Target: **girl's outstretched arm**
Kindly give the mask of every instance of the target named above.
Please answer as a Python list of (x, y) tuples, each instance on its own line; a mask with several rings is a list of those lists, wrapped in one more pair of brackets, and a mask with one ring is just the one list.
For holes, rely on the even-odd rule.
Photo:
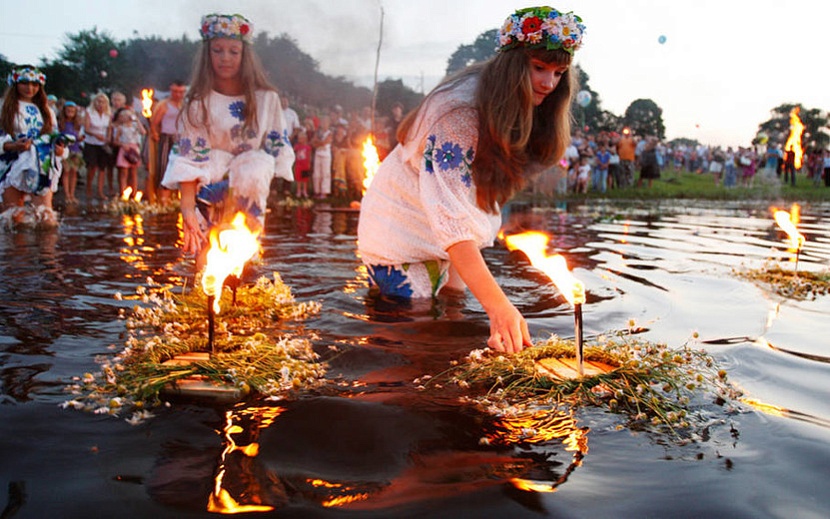
[(452, 264), (462, 279), (487, 312), (490, 322), (490, 337), (487, 343), (490, 348), (509, 353), (517, 353), (532, 343), (526, 320), (508, 299), (488, 268), (479, 249), (473, 241), (463, 241), (454, 244), (447, 249)]

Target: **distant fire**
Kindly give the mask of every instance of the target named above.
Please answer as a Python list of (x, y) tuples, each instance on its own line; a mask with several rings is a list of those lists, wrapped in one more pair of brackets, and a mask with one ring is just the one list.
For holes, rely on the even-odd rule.
[(802, 143), (802, 137), (805, 127), (799, 116), (800, 108), (797, 106), (790, 111), (790, 133), (785, 145), (785, 151), (792, 152), (794, 160), (793, 164), (796, 170), (800, 169), (802, 165), (803, 152)]
[(149, 119), (152, 115), (152, 109), (153, 101), (154, 89), (142, 89), (141, 93), (142, 99), (141, 98), (142, 108), (142, 114), (145, 118)]
[(363, 144), (363, 150), (362, 154), (364, 159), (365, 177), (363, 181), (363, 191), (364, 195), (370, 185), (379, 167), (380, 163), (378, 152), (371, 135), (370, 135)]

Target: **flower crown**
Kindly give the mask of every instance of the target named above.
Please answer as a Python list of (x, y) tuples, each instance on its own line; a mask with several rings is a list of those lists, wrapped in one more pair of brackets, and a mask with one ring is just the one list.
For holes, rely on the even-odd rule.
[(216, 38), (228, 38), (240, 40), (247, 43), (251, 43), (253, 34), (253, 24), (246, 18), (239, 14), (214, 14), (204, 15), (201, 20), (200, 33), (203, 40), (207, 41)]
[(17, 68), (13, 68), (7, 77), (7, 84), (11, 86), (19, 82), (37, 83), (41, 85), (45, 85), (46, 79), (46, 75), (38, 69), (33, 67), (19, 67)]
[(585, 27), (581, 18), (571, 12), (562, 13), (553, 8), (545, 6), (518, 9), (507, 18), (498, 32), (497, 51), (504, 51), (519, 46), (523, 46), (527, 48), (544, 48), (548, 50), (561, 49), (571, 54), (576, 50), (580, 48)]

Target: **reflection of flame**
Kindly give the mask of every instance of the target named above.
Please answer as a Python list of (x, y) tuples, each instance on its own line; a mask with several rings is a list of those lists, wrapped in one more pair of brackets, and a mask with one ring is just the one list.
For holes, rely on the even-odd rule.
[(545, 251), (550, 238), (544, 233), (535, 231), (529, 231), (517, 234), (503, 236), (504, 242), (509, 250), (519, 250), (525, 253), (533, 266), (540, 270), (550, 278), (571, 305), (581, 304), (585, 302), (585, 293), (583, 283), (575, 278), (568, 269), (566, 259), (560, 255), (548, 256)]
[(800, 220), (800, 208), (797, 203), (792, 205), (791, 212), (780, 210), (774, 210), (774, 217), (777, 223), (788, 235), (790, 242), (790, 251), (795, 252), (801, 249), (806, 239), (797, 229), (796, 225)]
[[(246, 414), (253, 412), (252, 419), (260, 421), (258, 428), (265, 428), (285, 409), (277, 407), (274, 408), (256, 408), (240, 411), (227, 411), (225, 425), (222, 432), (225, 446), (221, 455), (217, 473), (214, 479), (214, 488), (209, 498), (207, 509), (210, 512), (225, 514), (232, 514), (254, 512), (264, 512), (273, 510), (274, 506), (259, 504), (240, 504), (223, 486), (228, 467), (227, 462), (228, 456), (237, 451), (243, 455), (250, 458), (256, 457), (259, 451), (259, 444), (253, 441), (247, 445), (238, 446), (232, 435), (248, 432), (254, 437), (258, 436), (258, 429), (247, 430), (233, 421), (237, 419), (246, 418)], [(254, 492), (250, 493), (246, 492), (244, 498), (252, 500), (261, 500), (262, 497)], [(245, 474), (238, 475), (243, 478)]]
[(784, 149), (793, 153), (794, 161), (794, 168), (797, 170), (801, 168), (802, 164), (803, 151), (801, 143), (801, 139), (805, 128), (799, 116), (800, 107), (796, 106), (790, 111), (790, 133), (786, 142)]
[(220, 310), (219, 303), (223, 284), (226, 278), (231, 275), (240, 276), (245, 263), (257, 254), (259, 250), (259, 244), (257, 240), (259, 233), (252, 233), (245, 223), (245, 213), (239, 212), (235, 216), (231, 224), (232, 228), (221, 230), (214, 228), (209, 235), (210, 246), (207, 253), (205, 270), (202, 276), (202, 286), (206, 295), (215, 296), (213, 309), (217, 314)]
[(149, 119), (152, 115), (152, 110), (154, 90), (152, 89), (142, 89), (141, 93), (142, 99), (141, 98), (142, 108), (142, 114), (144, 117)]
[(365, 177), (363, 181), (363, 191), (364, 195), (370, 184), (379, 167), (380, 163), (379, 156), (371, 135), (370, 135), (363, 144), (363, 150), (362, 155), (364, 159)]

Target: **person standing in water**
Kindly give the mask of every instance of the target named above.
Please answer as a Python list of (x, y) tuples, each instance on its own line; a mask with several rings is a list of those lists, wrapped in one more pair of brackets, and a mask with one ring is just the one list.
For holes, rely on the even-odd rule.
[(498, 55), (483, 64), (476, 64), (443, 81), (399, 124), (398, 144), (383, 161), (362, 202), (358, 230), (359, 253), (368, 271), (373, 294), (409, 299), (436, 297), (440, 291), (469, 288), (488, 314), (490, 325), (489, 348), (515, 353), (532, 344), (526, 321), (507, 297), (487, 267), (480, 249), (492, 245), (501, 224), (500, 207), (527, 184), (535, 175), (560, 161), (570, 140), (570, 107), (576, 79), (571, 67), (574, 52), (581, 46), (585, 28), (580, 17), (543, 6), (520, 9), (509, 16), (498, 31)]

